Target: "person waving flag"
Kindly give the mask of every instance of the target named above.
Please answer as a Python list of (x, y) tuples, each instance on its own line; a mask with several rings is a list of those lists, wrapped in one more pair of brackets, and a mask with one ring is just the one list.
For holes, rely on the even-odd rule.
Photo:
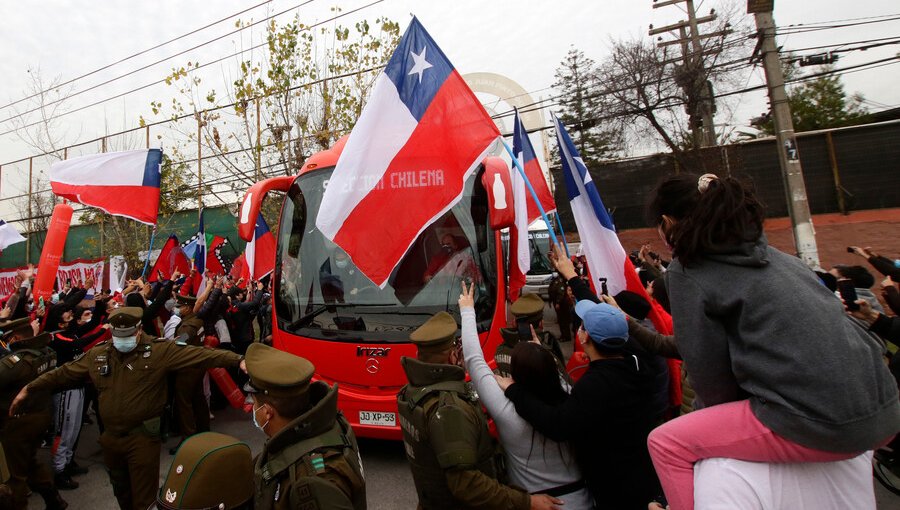
[(461, 199), (465, 181), (472, 175), (500, 134), (495, 124), (445, 55), (417, 19), (413, 19), (382, 74), (377, 77), (370, 99), (350, 135), (323, 196), (316, 225), (324, 235), (345, 250), (356, 266), (374, 283), (383, 287), (394, 269), (420, 233)]
[(161, 149), (142, 149), (130, 151), (94, 154), (56, 162), (52, 164), (49, 173), (51, 188), (54, 194), (71, 201), (98, 208), (109, 214), (130, 218), (145, 224), (156, 225), (159, 206), (162, 153)]

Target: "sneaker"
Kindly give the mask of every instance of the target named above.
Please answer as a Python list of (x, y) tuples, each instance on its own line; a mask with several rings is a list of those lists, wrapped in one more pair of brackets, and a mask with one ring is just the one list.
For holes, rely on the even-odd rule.
[(75, 481), (69, 475), (64, 472), (60, 473), (56, 473), (54, 479), (56, 489), (61, 490), (73, 490), (78, 488), (79, 484)]
[(87, 474), (89, 472), (88, 468), (79, 465), (75, 460), (71, 460), (64, 470), (64, 473), (70, 476), (75, 476)]

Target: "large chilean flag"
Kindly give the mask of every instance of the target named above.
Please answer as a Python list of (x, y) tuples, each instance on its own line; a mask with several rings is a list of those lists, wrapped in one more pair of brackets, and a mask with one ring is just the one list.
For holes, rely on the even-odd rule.
[(50, 182), (53, 193), (74, 202), (98, 208), (112, 215), (127, 217), (146, 224), (156, 224), (159, 206), (160, 190), (160, 168), (163, 152), (159, 149), (143, 149), (131, 151), (95, 154), (56, 162), (50, 167)]
[(418, 21), (414, 17), (384, 71), (376, 80), (371, 97), (351, 133), (325, 191), (316, 224), (322, 233), (345, 250), (358, 268), (377, 285), (384, 286), (393, 270), (420, 233), (461, 199), (465, 182), (487, 154), (489, 147), (500, 135), (497, 127), (447, 58)]

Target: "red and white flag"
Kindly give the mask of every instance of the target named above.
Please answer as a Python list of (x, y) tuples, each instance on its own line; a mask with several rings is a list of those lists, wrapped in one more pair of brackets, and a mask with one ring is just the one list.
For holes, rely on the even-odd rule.
[(60, 161), (52, 164), (49, 172), (51, 187), (54, 194), (71, 201), (98, 208), (112, 215), (127, 217), (146, 224), (156, 225), (159, 206), (162, 152), (160, 149), (144, 149), (140, 150), (96, 154)]
[(500, 134), (493, 121), (447, 58), (418, 21), (414, 17), (383, 73), (376, 80), (371, 97), (349, 137), (324, 194), (316, 225), (324, 235), (345, 250), (356, 266), (374, 283), (383, 287), (394, 269), (420, 233), (460, 200), (466, 180), (476, 169)]
[(274, 270), (276, 246), (275, 240), (267, 224), (261, 214), (258, 215), (253, 237), (246, 245), (244, 255), (245, 265), (247, 269), (248, 276), (248, 280), (258, 280), (269, 274)]
[[(540, 210), (527, 187), (525, 180), (514, 164), (510, 174), (514, 199), (515, 225), (510, 228), (509, 283), (509, 297), (512, 302), (516, 301), (526, 281), (526, 275), (530, 269), (531, 259), (531, 248), (529, 243), (528, 226), (542, 216)], [(516, 109), (514, 124), (513, 152), (540, 201), (541, 206), (548, 215), (556, 210), (556, 205), (527, 133)]]

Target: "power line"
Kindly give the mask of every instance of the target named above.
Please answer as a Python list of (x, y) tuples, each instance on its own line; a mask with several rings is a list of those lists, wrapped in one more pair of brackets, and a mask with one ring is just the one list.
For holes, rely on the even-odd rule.
[(799, 25), (780, 28), (776, 30), (775, 35), (788, 35), (805, 33), (842, 28), (880, 23), (894, 21), (900, 19), (900, 15), (891, 15), (894, 17), (886, 17), (882, 19), (877, 19), (869, 21), (864, 21), (852, 23), (839, 24), (816, 26), (809, 26)]
[(56, 85), (53, 87), (46, 89), (4, 105), (0, 106), (0, 110), (38, 96), (48, 92), (53, 88), (58, 88), (75, 82), (79, 80), (95, 74), (142, 55), (199, 32), (235, 17), (255, 9), (272, 1), (273, 0), (266, 0), (253, 6), (215, 21), (204, 26), (163, 42), (144, 50), (138, 52), (89, 72), (83, 74)]
[[(71, 110), (50, 117), (46, 119), (21, 126), (0, 133), (0, 136), (4, 136), (26, 128), (35, 126), (53, 120), (105, 103), (164, 82), (167, 80), (165, 78), (135, 88), (108, 98)], [(302, 30), (306, 31), (321, 25), (349, 15), (383, 2), (384, 0), (375, 0), (354, 10), (345, 12), (323, 21), (303, 28)], [(192, 71), (206, 67), (264, 46), (268, 45), (267, 41), (219, 59), (194, 67)], [(175, 119), (176, 120), (194, 115), (192, 114), (182, 116)], [(217, 107), (205, 111), (215, 111), (223, 107)], [(237, 103), (232, 103), (224, 107), (233, 106)], [(154, 124), (164, 123), (168, 121), (163, 121)], [(320, 83), (321, 81), (311, 82), (313, 83)], [(294, 90), (294, 88), (288, 90)]]
[[(31, 109), (8, 117), (0, 122), (6, 122), (21, 118), (28, 114), (33, 113), (42, 109), (104, 86), (165, 62), (174, 58), (180, 56), (224, 38), (233, 35), (253, 26), (311, 3), (316, 0), (307, 0), (300, 4), (263, 19), (241, 27), (235, 30), (202, 43), (131, 71), (61, 98), (54, 100)], [(134, 92), (165, 81), (167, 81), (163, 79), (150, 84), (93, 104), (88, 106), (93, 106)], [(211, 63), (215, 63), (268, 44), (263, 43)]]

